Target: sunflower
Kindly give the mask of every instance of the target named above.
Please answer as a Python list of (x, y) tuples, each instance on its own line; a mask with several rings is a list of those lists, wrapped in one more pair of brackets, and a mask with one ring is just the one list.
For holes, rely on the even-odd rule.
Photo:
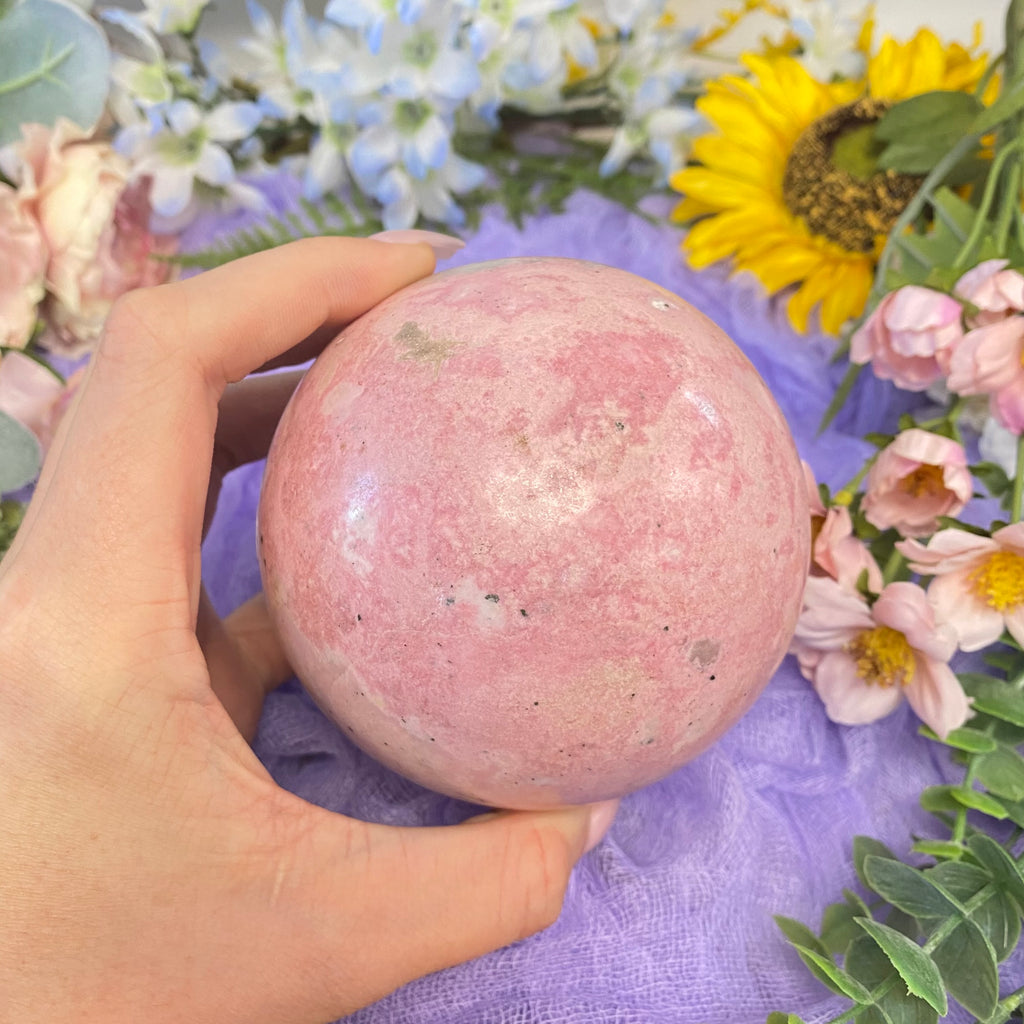
[(747, 55), (742, 59), (751, 77), (731, 74), (710, 82), (697, 107), (716, 129), (695, 141), (692, 164), (672, 176), (671, 185), (685, 197), (673, 212), (673, 220), (693, 223), (682, 245), (690, 263), (698, 269), (731, 256), (735, 272), (752, 271), (771, 294), (794, 285), (786, 309), (795, 328), (806, 332), (811, 311), (818, 306), (821, 328), (833, 334), (864, 308), (886, 234), (920, 185), (920, 178), (875, 169), (866, 163), (872, 126), (893, 103), (935, 89), (971, 91), (979, 82), (987, 64), (985, 55), (959, 45), (945, 46), (932, 31), (922, 30), (906, 44), (887, 38), (869, 59), (864, 79), (827, 82), (815, 80), (795, 58)]

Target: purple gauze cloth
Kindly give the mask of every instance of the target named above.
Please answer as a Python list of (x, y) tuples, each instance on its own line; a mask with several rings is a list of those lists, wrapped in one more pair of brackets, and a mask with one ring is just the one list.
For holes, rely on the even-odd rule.
[[(845, 1006), (810, 977), (773, 923), (774, 913), (796, 917), (816, 928), (823, 907), (857, 884), (850, 854), (853, 835), (870, 834), (905, 856), (915, 835), (940, 835), (939, 826), (916, 805), (921, 788), (956, 777), (945, 750), (916, 735), (917, 721), (905, 706), (875, 725), (848, 729), (829, 722), (818, 698), (787, 657), (752, 710), (709, 751), (665, 779), (625, 798), (609, 835), (576, 867), (559, 921), (543, 933), (464, 965), (422, 978), (346, 1019), (365, 1024), (757, 1024), (773, 1009), (798, 1013), (810, 1024), (827, 1021)], [(522, 255), (581, 257), (613, 265), (659, 283), (704, 311), (741, 346), (768, 384), (787, 418), (801, 454), (834, 490), (846, 482), (860, 466), (868, 447), (859, 432), (892, 428), (906, 398), (864, 373), (842, 415), (819, 437), (816, 431), (843, 369), (830, 364), (831, 345), (821, 336), (798, 337), (752, 279), (727, 279), (722, 269), (692, 272), (679, 254), (680, 230), (652, 223), (592, 194), (577, 193), (562, 214), (532, 218), (522, 232), (493, 210), (449, 265)], [(401, 825), (454, 824), (479, 809), (421, 788), (380, 766), (346, 739), (293, 681), (269, 696), (254, 749), (281, 786), (323, 807), (371, 821)], [(231, 473), (204, 548), (203, 575), (216, 607), (224, 614), (260, 589), (254, 523), (262, 463)], [(193, 248), (244, 222), (239, 217), (199, 222), (184, 241)], [(271, 203), (279, 209), (296, 191), (286, 178), (269, 182)]]

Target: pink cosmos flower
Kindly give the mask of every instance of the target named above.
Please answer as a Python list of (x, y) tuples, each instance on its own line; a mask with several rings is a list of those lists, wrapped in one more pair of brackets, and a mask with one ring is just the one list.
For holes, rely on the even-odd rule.
[(970, 715), (970, 704), (948, 662), (957, 647), (952, 627), (938, 622), (922, 588), (911, 582), (895, 582), (885, 587), (871, 608), (859, 594), (849, 591), (832, 579), (820, 577), (807, 580), (804, 603), (791, 649), (796, 654), (802, 672), (823, 700), (828, 717), (841, 725), (869, 724), (891, 713), (905, 696), (918, 716), (941, 737), (962, 725)]
[(1008, 263), (1007, 259), (993, 259), (982, 262), (961, 277), (954, 288), (956, 294), (978, 308), (978, 312), (969, 316), (969, 326), (980, 326), (998, 321), (1015, 312), (1024, 312), (1024, 276), (1015, 270), (1007, 269)]
[(149, 256), (173, 252), (174, 244), (170, 238), (152, 235), (149, 230), (150, 209), (147, 183), (128, 188), (129, 164), (106, 142), (90, 141), (76, 125), (62, 118), (52, 130), (39, 125), (24, 126), (22, 142), (13, 145), (13, 161), (5, 168), (18, 184), (19, 200), (38, 222), (49, 253), (46, 269), (46, 286), (50, 296), (47, 316), (54, 330), (44, 338), (45, 345), (72, 357), (90, 349), (98, 339), (102, 324), (114, 300), (129, 289), (166, 280), (170, 266), (167, 262), (151, 260)]
[(911, 540), (900, 542), (897, 546), (915, 572), (935, 577), (928, 586), (928, 598), (939, 618), (950, 623), (957, 632), (960, 646), (965, 651), (979, 650), (997, 641), (1005, 629), (1020, 643), (1024, 644), (1024, 523), (1016, 523), (998, 530), (989, 538), (956, 529), (946, 529), (935, 534), (926, 546)]
[(875, 593), (882, 588), (882, 575), (877, 563), (864, 543), (854, 536), (849, 509), (843, 506), (833, 506), (826, 510), (821, 500), (811, 466), (802, 461), (811, 516), (812, 550), (811, 575), (828, 575), (849, 589), (855, 589), (862, 572), (867, 572), (868, 587)]
[(943, 376), (949, 351), (963, 335), (960, 303), (946, 294), (918, 286), (906, 286), (886, 295), (868, 318), (852, 336), (850, 354), (852, 362), (859, 364), (871, 362), (873, 371), (879, 378), (891, 380), (904, 390), (923, 391)]
[(38, 439), (44, 453), (49, 448), (58, 425), (84, 373), (84, 368), (76, 372), (66, 383), (37, 361), (19, 352), (8, 352), (0, 360), (0, 409), (30, 429)]
[(1024, 432), (1024, 327), (1024, 315), (1008, 315), (969, 330), (951, 355), (947, 385), (952, 392), (961, 395), (988, 394), (991, 410), (999, 422), (1016, 433)]
[(938, 526), (937, 516), (955, 516), (973, 495), (973, 479), (967, 467), (967, 458), (963, 447), (951, 439), (917, 428), (902, 431), (877, 457), (868, 475), (866, 492), (862, 507), (868, 521), (880, 529), (895, 527), (902, 536), (920, 536), (934, 532)]
[(39, 304), (44, 297), (44, 277), (47, 261), (47, 250), (43, 235), (35, 219), (27, 213), (18, 193), (10, 186), (0, 183), (0, 347), (21, 348), (27, 344), (37, 321)]

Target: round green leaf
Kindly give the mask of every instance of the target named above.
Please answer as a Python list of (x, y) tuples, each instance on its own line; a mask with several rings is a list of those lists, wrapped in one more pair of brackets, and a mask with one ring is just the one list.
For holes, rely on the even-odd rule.
[(32, 482), (38, 475), (41, 462), (41, 451), (39, 443), (34, 434), (18, 421), (0, 410), (0, 493), (4, 493), (14, 491)]
[(102, 113), (109, 87), (110, 54), (105, 35), (96, 23), (78, 8), (64, 0), (23, 0), (5, 11), (0, 24), (0, 146), (20, 138), (20, 125), (28, 123), (53, 124), (62, 115), (88, 131), (93, 127)]

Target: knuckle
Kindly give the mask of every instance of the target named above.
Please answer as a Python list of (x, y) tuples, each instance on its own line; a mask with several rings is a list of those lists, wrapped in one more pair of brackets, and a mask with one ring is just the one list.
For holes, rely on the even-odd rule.
[(574, 862), (568, 842), (560, 831), (550, 826), (531, 825), (520, 832), (515, 843), (509, 845), (507, 866), (509, 871), (515, 873), (517, 884), (511, 891), (519, 891), (522, 914), (518, 938), (524, 938), (552, 925), (560, 915), (571, 870)]

